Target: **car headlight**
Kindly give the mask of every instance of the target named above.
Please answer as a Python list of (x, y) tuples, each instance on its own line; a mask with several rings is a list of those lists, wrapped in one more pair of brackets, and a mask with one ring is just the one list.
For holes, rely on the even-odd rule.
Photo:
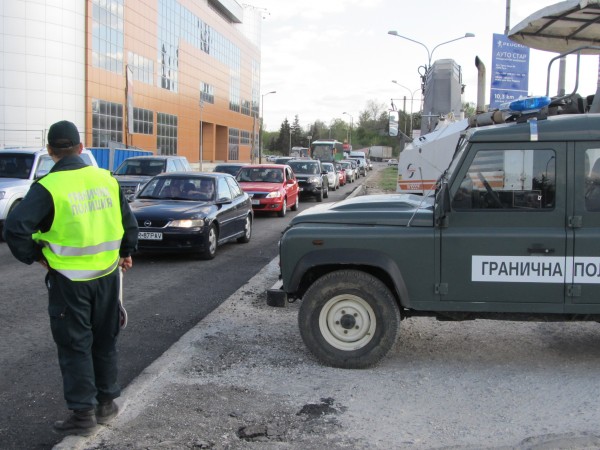
[(321, 181), (322, 180), (318, 177), (314, 176), (308, 178), (307, 182), (311, 184), (319, 184)]
[(182, 220), (175, 220), (170, 222), (169, 225), (171, 227), (186, 228), (203, 227), (204, 225), (204, 219), (184, 219)]
[(282, 196), (280, 192), (278, 191), (273, 191), (266, 195), (266, 198), (278, 198)]
[(6, 192), (4, 191), (0, 191), (0, 201), (2, 198), (3, 200), (6, 194)]

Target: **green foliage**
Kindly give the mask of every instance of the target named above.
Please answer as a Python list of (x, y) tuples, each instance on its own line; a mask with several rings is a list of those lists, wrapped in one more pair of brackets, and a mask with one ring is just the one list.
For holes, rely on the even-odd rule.
[(388, 167), (384, 169), (381, 177), (379, 181), (379, 186), (382, 190), (391, 192), (395, 192), (397, 188), (398, 171), (398, 167)]
[[(287, 118), (282, 122), (279, 132), (269, 132), (263, 131), (264, 148), (279, 154), (288, 155), (291, 147), (297, 146), (308, 147), (310, 142), (320, 139), (335, 139), (341, 142), (351, 142), (354, 149), (362, 148), (376, 145), (389, 146), (393, 148), (394, 155), (398, 155), (404, 142), (395, 137), (388, 137), (388, 106), (369, 99), (364, 110), (359, 112), (358, 116), (353, 117), (354, 121), (347, 121), (340, 118), (333, 118), (328, 126), (323, 120), (317, 120), (304, 131), (300, 125), (299, 116), (295, 115), (291, 126)], [(410, 114), (401, 113), (400, 130), (404, 131), (409, 129)], [(415, 112), (412, 116), (412, 130), (420, 129), (420, 114)]]

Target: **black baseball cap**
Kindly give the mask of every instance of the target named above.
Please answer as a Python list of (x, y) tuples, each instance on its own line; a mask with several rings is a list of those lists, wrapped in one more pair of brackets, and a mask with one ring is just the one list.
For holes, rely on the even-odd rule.
[(55, 123), (51, 126), (48, 132), (48, 143), (53, 148), (69, 148), (80, 144), (80, 136), (76, 126), (70, 121), (63, 120)]

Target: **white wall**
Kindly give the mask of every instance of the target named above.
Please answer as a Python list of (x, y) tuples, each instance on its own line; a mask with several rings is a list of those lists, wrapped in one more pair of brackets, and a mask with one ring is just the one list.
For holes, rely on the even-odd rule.
[(74, 122), (80, 131), (84, 132), (85, 118), (85, 0), (0, 0), (0, 147), (12, 145), (44, 145), (48, 127), (56, 121), (65, 119)]

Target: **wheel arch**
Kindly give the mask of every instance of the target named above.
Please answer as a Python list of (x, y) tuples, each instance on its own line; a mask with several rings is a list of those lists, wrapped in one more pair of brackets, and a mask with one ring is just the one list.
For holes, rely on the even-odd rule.
[(389, 256), (379, 251), (359, 249), (361, 250), (314, 251), (307, 254), (298, 261), (290, 278), (285, 290), (292, 293), (300, 299), (313, 282), (321, 277), (336, 270), (347, 269), (359, 270), (374, 276), (384, 283), (393, 294), (399, 306), (410, 308), (411, 304), (407, 287), (399, 268)]

